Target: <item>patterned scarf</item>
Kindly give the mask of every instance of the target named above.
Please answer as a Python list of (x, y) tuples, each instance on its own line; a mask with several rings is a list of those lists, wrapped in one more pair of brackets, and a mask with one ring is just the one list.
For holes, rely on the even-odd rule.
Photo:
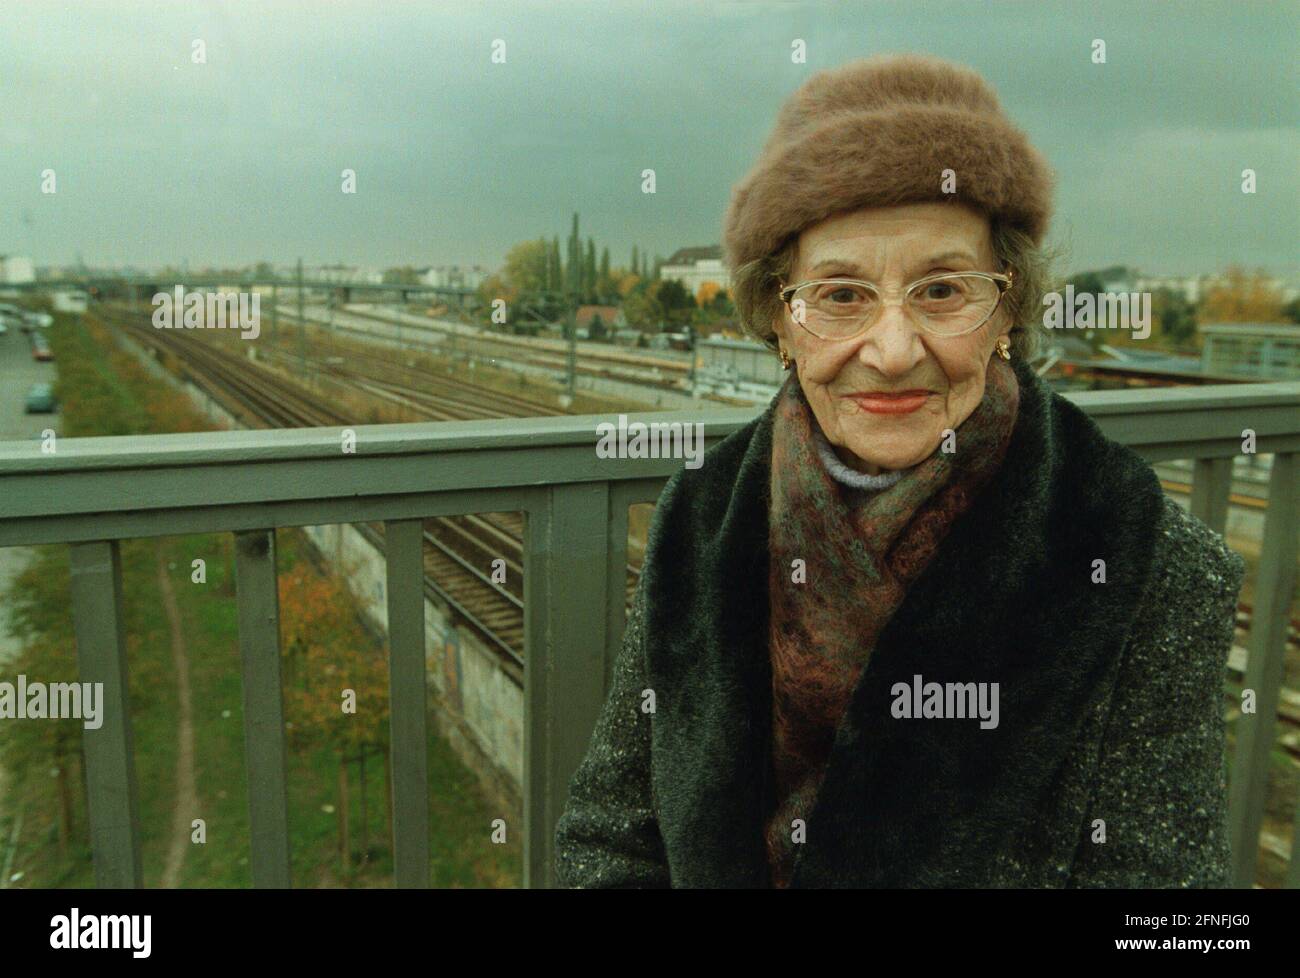
[(773, 684), (773, 756), (777, 802), (767, 821), (766, 844), (774, 887), (788, 887), (795, 855), (792, 820), (809, 820), (839, 723), (880, 633), (953, 524), (1000, 465), (1015, 425), (1020, 389), (1011, 365), (994, 355), (988, 369), (984, 396), (973, 412), (955, 431), (955, 452), (936, 451), (889, 488), (871, 494), (838, 484), (818, 459), (813, 438), (816, 419), (793, 372), (778, 395), (774, 418), (771, 481), (769, 594), (771, 613), (769, 638)]

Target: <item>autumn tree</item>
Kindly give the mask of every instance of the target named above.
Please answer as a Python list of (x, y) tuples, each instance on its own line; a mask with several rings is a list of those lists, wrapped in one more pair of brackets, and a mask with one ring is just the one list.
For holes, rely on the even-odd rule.
[(701, 307), (706, 306), (711, 303), (714, 297), (721, 289), (718, 283), (711, 281), (704, 281), (696, 291), (695, 296), (697, 305)]
[(543, 291), (547, 280), (548, 248), (543, 238), (535, 241), (528, 241), (517, 244), (507, 253), (502, 273), (502, 277), (510, 293), (509, 298), (513, 299), (523, 292)]
[(1225, 272), (1220, 282), (1209, 288), (1203, 296), (1199, 318), (1202, 323), (1214, 323), (1253, 322), (1268, 323), (1285, 321), (1281, 291), (1261, 268), (1250, 274), (1238, 265), (1231, 265)]
[(629, 325), (643, 332), (656, 331), (659, 323), (664, 317), (664, 310), (656, 298), (645, 289), (634, 287), (626, 296), (623, 303), (624, 316)]
[(482, 314), (485, 321), (489, 319), (491, 314), (493, 301), (497, 299), (503, 299), (510, 303), (515, 297), (517, 292), (509, 286), (501, 275), (495, 274), (486, 277), (479, 286), (478, 291), (481, 302)]
[(278, 574), (286, 725), (290, 746), (297, 750), (328, 748), (337, 756), (339, 776), (337, 806), (340, 853), (345, 872), (350, 861), (349, 790), (349, 766), (356, 764), (361, 790), (361, 848), (363, 861), (368, 847), (368, 822), (366, 780), (368, 758), (387, 755), (388, 707), (387, 687), (388, 663), (383, 648), (376, 646), (358, 622), (358, 605), (345, 585), (346, 575), (325, 577), (315, 573), (307, 562), (300, 561), (292, 570)]
[(625, 299), (637, 289), (641, 282), (640, 277), (629, 271), (619, 269), (614, 272), (615, 287), (619, 296)]

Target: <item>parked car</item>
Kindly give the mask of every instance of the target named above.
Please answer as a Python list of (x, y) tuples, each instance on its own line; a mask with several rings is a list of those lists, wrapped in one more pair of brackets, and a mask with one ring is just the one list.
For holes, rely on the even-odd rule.
[(40, 361), (52, 361), (54, 358), (51, 350), (47, 342), (42, 338), (37, 335), (33, 335), (32, 352), (33, 359)]
[(0, 318), (0, 336), (6, 335), (8, 331), (8, 328), (5, 322)]
[(47, 383), (36, 383), (31, 386), (26, 395), (25, 408), (25, 413), (54, 413), (57, 408), (57, 402), (51, 385)]
[(23, 317), (28, 323), (41, 328), (49, 328), (53, 323), (53, 317), (46, 313), (40, 312), (26, 312)]

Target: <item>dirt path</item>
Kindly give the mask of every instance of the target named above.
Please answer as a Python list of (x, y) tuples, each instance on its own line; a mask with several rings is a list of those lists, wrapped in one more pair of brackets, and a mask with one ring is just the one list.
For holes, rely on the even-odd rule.
[(168, 573), (167, 562), (162, 540), (157, 540), (156, 548), (159, 589), (170, 628), (173, 661), (176, 671), (178, 714), (178, 747), (176, 763), (176, 799), (173, 813), (171, 839), (163, 872), (159, 884), (161, 888), (178, 888), (181, 869), (190, 844), (191, 823), (199, 806), (194, 771), (194, 735), (188, 665), (188, 656), (179, 609)]

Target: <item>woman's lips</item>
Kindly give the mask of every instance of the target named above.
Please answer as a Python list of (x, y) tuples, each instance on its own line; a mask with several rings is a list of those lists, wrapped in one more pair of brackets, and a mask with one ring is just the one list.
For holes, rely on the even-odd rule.
[(867, 393), (846, 395), (865, 411), (880, 414), (905, 414), (913, 412), (922, 407), (931, 395), (928, 390), (913, 390), (894, 393)]

